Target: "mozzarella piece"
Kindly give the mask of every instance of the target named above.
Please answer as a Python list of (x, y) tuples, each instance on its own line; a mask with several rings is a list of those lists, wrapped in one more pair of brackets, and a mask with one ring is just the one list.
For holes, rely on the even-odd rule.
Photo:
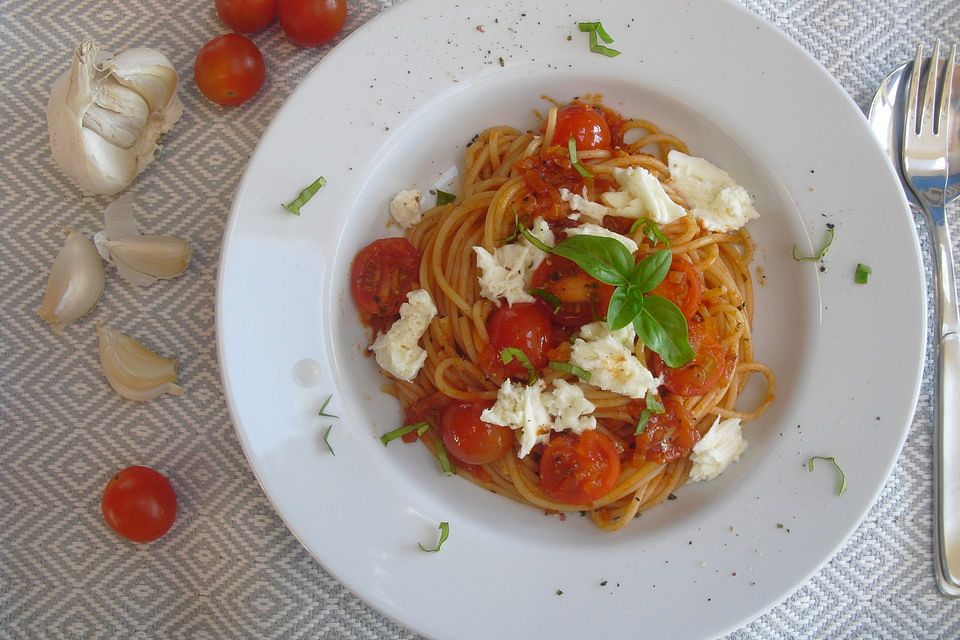
[[(561, 188), (559, 192), (561, 200), (568, 203), (571, 210), (582, 214), (599, 222), (609, 213), (608, 208), (601, 204), (593, 202), (587, 199), (586, 194), (586, 187), (584, 187), (582, 196), (571, 192), (565, 188)], [(576, 220), (580, 217), (573, 218), (571, 213), (570, 218)]]
[(420, 222), (422, 218), (421, 207), (421, 193), (417, 190), (405, 190), (397, 193), (391, 201), (389, 207), (391, 215), (402, 228), (406, 229)]
[(596, 407), (585, 396), (581, 387), (559, 378), (553, 381), (553, 390), (542, 395), (547, 412), (554, 416), (552, 430), (557, 431), (569, 430), (577, 434), (596, 428), (596, 419), (592, 414)]
[(598, 225), (590, 223), (586, 223), (579, 226), (566, 229), (567, 236), (580, 235), (586, 235), (608, 237), (620, 241), (632, 254), (638, 250), (638, 246), (636, 242), (630, 238), (606, 229)]
[(408, 382), (413, 380), (425, 362), (428, 353), (417, 344), (438, 311), (427, 291), (423, 289), (408, 292), (407, 301), (401, 305), (399, 311), (400, 317), (385, 334), (380, 334), (369, 349), (375, 353), (376, 360), (380, 367), (397, 378)]
[(583, 334), (574, 341), (570, 359), (571, 363), (591, 373), (590, 384), (600, 388), (633, 398), (644, 398), (648, 390), (654, 392), (662, 382), (662, 378), (655, 378), (642, 362), (632, 352), (632, 336), (628, 344), (624, 330), (611, 333), (607, 327), (605, 334), (593, 327), (588, 332), (585, 339)]
[(521, 431), (520, 438), (521, 447), (517, 457), (524, 458), (537, 443), (549, 443), (549, 433), (551, 429), (551, 419), (543, 401), (544, 381), (539, 379), (534, 385), (525, 385), (506, 379), (498, 391), (497, 400), (493, 407), (484, 410), (480, 416), (483, 421)]
[(674, 187), (692, 208), (692, 213), (708, 230), (722, 232), (734, 231), (742, 227), (751, 220), (759, 217), (751, 198), (745, 189), (734, 181), (730, 174), (702, 158), (693, 157), (672, 149), (668, 155), (672, 183)]
[(633, 352), (636, 335), (635, 327), (631, 324), (617, 330), (611, 330), (606, 321), (596, 321), (582, 326), (580, 330), (580, 337), (587, 341), (598, 340), (607, 336), (611, 336), (624, 346), (628, 351)]
[(686, 212), (682, 207), (674, 202), (666, 192), (662, 184), (656, 177), (643, 167), (614, 168), (612, 174), (621, 187), (620, 191), (605, 192), (600, 199), (611, 208), (610, 215), (632, 218), (647, 217), (660, 224), (669, 224), (684, 216)]
[[(534, 298), (527, 292), (533, 271), (545, 260), (546, 254), (529, 242), (525, 237), (520, 242), (497, 247), (492, 254), (482, 247), (472, 247), (477, 256), (477, 265), (481, 272), (479, 279), (481, 295), (500, 305), (500, 297), (511, 304), (523, 302), (533, 302)], [(531, 228), (531, 234), (545, 244), (552, 246), (555, 241), (554, 234), (543, 218), (537, 218)]]
[(732, 418), (721, 421), (719, 415), (707, 433), (693, 448), (690, 459), (693, 463), (689, 477), (688, 482), (694, 482), (714, 479), (732, 463), (738, 461), (748, 444), (741, 432), (740, 418)]

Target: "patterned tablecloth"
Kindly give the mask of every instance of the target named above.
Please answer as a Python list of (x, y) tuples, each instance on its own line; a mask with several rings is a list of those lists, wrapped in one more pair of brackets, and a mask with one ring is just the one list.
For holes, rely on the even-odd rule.
[[(190, 77), (198, 46), (222, 30), (211, 0), (168, 0), (147, 2), (0, 0), (0, 453), (0, 637), (153, 638), (406, 638), (412, 635), (372, 610), (322, 569), (288, 532), (260, 489), (242, 453), (222, 395), (214, 339), (214, 291), (220, 242), (232, 195), (250, 152), (278, 107), (327, 49), (302, 50), (285, 38), (276, 25), (256, 36), (270, 71), (258, 98), (239, 108), (221, 110), (201, 97)], [(44, 114), (49, 87), (66, 66), (74, 45), (91, 35), (111, 49), (136, 43), (164, 50), (184, 77), (181, 93), (187, 113), (169, 137), (167, 151), (175, 160), (157, 162), (136, 184), (142, 226), (189, 239), (196, 251), (189, 273), (160, 287), (139, 289), (119, 285), (108, 275), (108, 293), (90, 317), (56, 337), (35, 316), (48, 269), (62, 241), (61, 224), (91, 233), (99, 228), (106, 198), (84, 197), (55, 170), (48, 147)], [(960, 638), (960, 605), (937, 594), (931, 568), (932, 386), (928, 368), (909, 441), (877, 504), (838, 555), (786, 601), (729, 637), (736, 638)], [(863, 108), (886, 71), (910, 57), (916, 42), (937, 36), (960, 42), (960, 2), (950, 0), (743, 0), (747, 7), (776, 24), (827, 67)], [(156, 544), (134, 547), (108, 531), (99, 513), (99, 498), (106, 480), (120, 467), (140, 462), (170, 474), (180, 497), (180, 513), (172, 533)], [(136, 334), (162, 353), (181, 355), (181, 381), (191, 391), (175, 402), (127, 403), (108, 388), (99, 372), (94, 332), (97, 320)], [(390, 0), (351, 0), (346, 35), (389, 6)]]

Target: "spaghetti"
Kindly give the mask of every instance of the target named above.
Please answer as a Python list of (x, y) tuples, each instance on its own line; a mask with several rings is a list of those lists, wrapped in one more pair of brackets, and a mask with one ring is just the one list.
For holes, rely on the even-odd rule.
[[(670, 182), (669, 151), (688, 152), (685, 143), (646, 120), (626, 119), (594, 100), (549, 109), (539, 133), (499, 125), (481, 132), (467, 147), (459, 201), (430, 208), (405, 234), (415, 253), (407, 249), (394, 272), (384, 272), (394, 253), (382, 258), (367, 297), (357, 297), (361, 255), (354, 264), (354, 295), (366, 323), (381, 333), (394, 323), (403, 294), (418, 287), (426, 290), (438, 310), (418, 343), (426, 353), (422, 367), (409, 382), (392, 375), (386, 390), (401, 400), (408, 423), (429, 423), (419, 438), (434, 452), (445, 456), (443, 441), (457, 445), (442, 433), (451, 411), (474, 422), (469, 434), (493, 438), (494, 456), (470, 457), (468, 447), (450, 451), (455, 473), (487, 489), (546, 512), (587, 511), (595, 524), (606, 530), (620, 529), (641, 512), (661, 502), (689, 478), (691, 449), (719, 419), (737, 418), (746, 423), (760, 416), (774, 398), (775, 380), (770, 368), (754, 360), (751, 332), (755, 299), (749, 270), (754, 248), (748, 231), (708, 232), (688, 210), (692, 208)], [(644, 400), (604, 390), (578, 377), (571, 366), (545, 366), (547, 362), (567, 362), (581, 324), (605, 319), (610, 290), (562, 259), (547, 255), (532, 277), (543, 301), (511, 305), (483, 297), (475, 246), (490, 252), (516, 240), (518, 224), (530, 228), (541, 217), (559, 239), (579, 223), (570, 206), (569, 193), (598, 204), (602, 193), (617, 189), (615, 169), (643, 167), (659, 180), (671, 200), (685, 208), (685, 215), (668, 224), (651, 226), (611, 214), (601, 219), (604, 228), (629, 237), (638, 245), (637, 260), (667, 247), (673, 256), (669, 273), (653, 292), (674, 302), (688, 321), (690, 343), (697, 355), (691, 364), (673, 369), (639, 340), (631, 353), (664, 380), (659, 402), (648, 394)], [(518, 457), (520, 443), (512, 431), (494, 433), (470, 407), (491, 407), (505, 379), (524, 384), (528, 375), (519, 362), (504, 364), (494, 331), (504, 332), (495, 318), (528, 307), (546, 308), (552, 323), (538, 344), (513, 344), (530, 355), (529, 364), (548, 387), (560, 379), (578, 386), (594, 409), (596, 428), (578, 435), (549, 433), (550, 444), (536, 444), (529, 455)], [(574, 462), (565, 472), (591, 465), (616, 474), (604, 480), (602, 495), (557, 491), (546, 455), (556, 464)], [(766, 393), (757, 406), (744, 411), (736, 404), (751, 375), (758, 374), (766, 381)], [(587, 447), (587, 434), (613, 444), (613, 449)], [(582, 176), (571, 160), (567, 142), (575, 139)], [(618, 460), (603, 460), (602, 451), (613, 450)], [(419, 433), (411, 431), (403, 439), (416, 439)]]

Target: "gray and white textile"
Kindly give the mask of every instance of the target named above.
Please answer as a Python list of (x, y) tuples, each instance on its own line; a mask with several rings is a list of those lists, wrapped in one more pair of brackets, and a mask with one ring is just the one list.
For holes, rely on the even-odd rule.
[[(280, 521), (250, 471), (232, 427), (220, 385), (214, 338), (214, 293), (220, 240), (233, 192), (252, 149), (281, 103), (328, 49), (301, 49), (285, 38), (276, 25), (256, 36), (269, 68), (267, 82), (255, 100), (239, 108), (221, 109), (200, 97), (190, 76), (199, 45), (224, 30), (210, 0), (0, 0), (0, 507), (0, 638), (409, 638), (413, 635), (368, 607), (313, 561)], [(165, 157), (137, 181), (136, 194), (142, 229), (189, 238), (196, 252), (187, 275), (160, 286), (140, 289), (122, 286), (108, 274), (108, 293), (91, 316), (56, 338), (36, 314), (49, 265), (61, 244), (60, 226), (72, 226), (90, 234), (99, 228), (106, 198), (84, 197), (55, 169), (48, 149), (44, 114), (49, 86), (65, 68), (77, 42), (93, 36), (111, 50), (135, 43), (165, 51), (182, 75), (186, 114), (166, 141)], [(907, 445), (877, 504), (837, 556), (785, 602), (729, 637), (739, 639), (800, 638), (960, 638), (960, 604), (937, 594), (931, 569), (932, 384), (928, 373)], [(825, 65), (863, 108), (886, 71), (912, 57), (914, 44), (940, 36), (949, 42), (960, 42), (960, 1), (950, 0), (742, 0), (747, 7), (776, 24)], [(117, 469), (138, 462), (156, 467), (170, 476), (180, 496), (180, 514), (172, 532), (155, 545), (128, 545), (107, 529), (98, 509), (104, 483)], [(125, 401), (109, 389), (99, 371), (93, 331), (98, 320), (135, 335), (165, 355), (180, 354), (184, 398), (146, 405)], [(391, 5), (390, 0), (351, 0), (346, 34)]]

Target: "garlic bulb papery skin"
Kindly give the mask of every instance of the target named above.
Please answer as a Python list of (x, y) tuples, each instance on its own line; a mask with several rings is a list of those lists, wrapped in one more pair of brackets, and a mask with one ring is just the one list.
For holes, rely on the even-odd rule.
[(94, 42), (86, 41), (79, 46), (72, 59), (70, 69), (53, 84), (47, 110), (47, 117), (51, 148), (56, 164), (83, 189), (96, 194), (114, 194), (126, 188), (153, 159), (159, 137), (168, 131), (182, 114), (183, 106), (177, 94), (178, 78), (175, 70), (164, 54), (149, 48), (131, 48), (111, 57), (104, 56)]
[(118, 198), (104, 210), (104, 230), (94, 235), (97, 250), (104, 259), (113, 264), (124, 279), (137, 286), (146, 286), (152, 284), (158, 279), (166, 279), (178, 276), (186, 270), (192, 256), (192, 249), (186, 241), (170, 235), (141, 235), (134, 219), (133, 198), (129, 193)]
[(56, 333), (60, 333), (69, 324), (89, 312), (98, 302), (104, 289), (105, 275), (102, 260), (93, 243), (80, 232), (71, 229), (54, 261), (49, 274), (39, 313), (40, 318), (50, 324)]
[(151, 401), (164, 394), (183, 395), (184, 389), (176, 384), (178, 358), (163, 358), (139, 342), (117, 331), (101, 325), (97, 327), (99, 355), (103, 374), (114, 389), (125, 398), (137, 401)]

